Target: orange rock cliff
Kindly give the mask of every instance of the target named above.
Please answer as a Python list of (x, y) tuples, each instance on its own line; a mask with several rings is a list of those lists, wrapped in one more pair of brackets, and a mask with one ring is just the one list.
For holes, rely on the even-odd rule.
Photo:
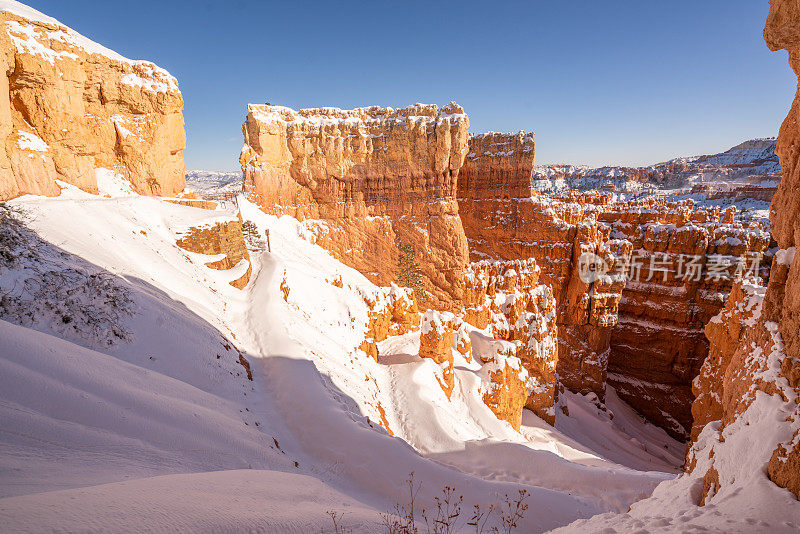
[(467, 246), (455, 197), (457, 180), (467, 152), (469, 121), (462, 108), (453, 103), (442, 107), (419, 104), (401, 109), (373, 107), (348, 110), (325, 108), (295, 111), (284, 107), (265, 105), (250, 105), (243, 129), (245, 144), (240, 157), (247, 194), (271, 214), (290, 214), (297, 218), (319, 220), (313, 227), (317, 242), (346, 264), (359, 270), (381, 286), (395, 280), (399, 247), (410, 243), (421, 268), (421, 284), (432, 307), (451, 309), (460, 298), (459, 283), (468, 260)]
[(56, 179), (74, 185), (88, 192), (97, 193), (96, 168), (109, 169), (122, 175), (138, 193), (149, 195), (172, 195), (184, 189), (184, 154), (185, 136), (182, 112), (183, 102), (176, 80), (164, 70), (149, 62), (129, 60), (95, 43), (35, 10), (20, 5), (14, 12), (0, 11), (0, 67), (5, 74), (0, 92), (9, 95), (0, 101), (0, 201), (24, 194), (58, 195), (60, 191)]

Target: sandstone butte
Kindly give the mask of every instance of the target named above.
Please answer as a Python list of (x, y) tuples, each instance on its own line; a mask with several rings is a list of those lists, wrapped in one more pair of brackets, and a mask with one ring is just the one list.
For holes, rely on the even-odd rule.
[(0, 92), (9, 96), (0, 99), (0, 201), (26, 194), (56, 196), (61, 192), (56, 180), (72, 184), (87, 192), (98, 193), (96, 169), (108, 169), (120, 174), (131, 183), (134, 191), (141, 194), (170, 196), (183, 190), (185, 133), (182, 113), (183, 101), (177, 82), (168, 72), (147, 61), (132, 61), (86, 38), (55, 20), (13, 0), (3, 0), (0, 5), (0, 68), (5, 74)]
[[(766, 287), (755, 281), (737, 284), (723, 311), (710, 322), (706, 329), (711, 352), (693, 386), (697, 398), (692, 408), (694, 417), (693, 442), (687, 453), (687, 468), (691, 471), (698, 470), (703, 476), (703, 502), (719, 488), (734, 482), (731, 466), (717, 460), (725, 446), (724, 433), (737, 424), (756, 403), (773, 402), (779, 407), (769, 435), (753, 436), (751, 455), (763, 461), (770, 479), (800, 497), (800, 341), (800, 256), (796, 252), (800, 235), (800, 86), (793, 105), (780, 130), (776, 151), (783, 171), (782, 180), (772, 201), (770, 212), (772, 235), (779, 249), (773, 259), (769, 281)], [(790, 66), (800, 74), (800, 4), (791, 0), (773, 0), (763, 36), (771, 50), (788, 49)], [(709, 446), (703, 439), (709, 432), (712, 437)]]
[(467, 152), (469, 120), (461, 107), (452, 103), (443, 107), (419, 104), (401, 109), (373, 107), (348, 110), (325, 108), (295, 111), (284, 107), (265, 105), (250, 105), (243, 129), (245, 144), (240, 157), (246, 193), (267, 212), (319, 221), (315, 227), (316, 241), (344, 263), (359, 270), (378, 285), (386, 286), (395, 279), (399, 246), (411, 244), (422, 271), (422, 285), (427, 295), (424, 304), (437, 309), (454, 309), (460, 298), (459, 284), (468, 260), (467, 246), (455, 198), (457, 179)]

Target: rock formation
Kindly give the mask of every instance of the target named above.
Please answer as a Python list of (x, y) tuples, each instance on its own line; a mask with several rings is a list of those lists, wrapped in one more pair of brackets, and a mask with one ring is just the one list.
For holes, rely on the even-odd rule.
[(443, 313), (428, 309), (422, 317), (422, 323), (420, 333), (420, 357), (433, 360), (440, 368), (436, 375), (436, 379), (449, 400), (455, 384), (454, 368), (453, 343), (453, 315), (449, 313)]
[[(800, 85), (788, 117), (781, 127), (776, 150), (783, 170), (783, 178), (772, 201), (770, 216), (772, 234), (779, 248), (774, 258), (767, 288), (751, 283), (735, 287), (724, 310), (706, 328), (712, 350), (695, 385), (697, 400), (693, 407), (695, 426), (692, 433), (694, 441), (687, 455), (688, 470), (702, 473), (704, 482), (702, 503), (707, 503), (719, 489), (735, 483), (737, 477), (754, 476), (750, 473), (735, 473), (738, 466), (722, 461), (731, 442), (745, 440), (749, 445), (747, 453), (751, 460), (747, 465), (758, 466), (760, 476), (764, 465), (770, 480), (800, 497), (800, 341), (800, 255), (795, 254), (800, 240), (800, 131), (798, 120), (800, 113)], [(791, 67), (800, 75), (800, 4), (791, 0), (772, 0), (764, 35), (771, 50), (787, 49)], [(759, 429), (757, 423), (767, 421), (769, 426)]]
[[(420, 314), (412, 291), (407, 288), (401, 288), (393, 284), (389, 287), (380, 287), (369, 293), (362, 292), (362, 296), (369, 309), (367, 329), (365, 336), (365, 340), (359, 348), (377, 361), (379, 356), (377, 344), (391, 336), (399, 335), (418, 330), (420, 325)], [(343, 283), (338, 278), (338, 284)], [(338, 285), (336, 280), (333, 285)]]
[(616, 310), (623, 282), (608, 276), (588, 283), (581, 280), (578, 261), (584, 254), (601, 256), (611, 263), (624, 262), (630, 251), (626, 244), (608, 239), (608, 230), (584, 213), (580, 206), (559, 202), (535, 193), (532, 186), (532, 172), (535, 154), (533, 136), (521, 134), (490, 134), (470, 138), (470, 150), (463, 171), (468, 180), (460, 180), (458, 190), (459, 210), (468, 240), (472, 259), (510, 260), (535, 258), (542, 269), (542, 281), (551, 287), (557, 303), (559, 331), (558, 373), (563, 384), (575, 391), (586, 393), (593, 392), (603, 399), (605, 388), (605, 376), (611, 327), (616, 323)]
[(60, 180), (92, 193), (97, 193), (96, 169), (109, 169), (121, 174), (131, 183), (135, 192), (150, 195), (173, 195), (184, 188), (183, 152), (185, 140), (182, 112), (183, 102), (176, 80), (164, 70), (149, 62), (129, 60), (91, 41), (57, 21), (19, 3), (8, 1), (0, 15), (0, 67), (5, 74), (0, 92), (8, 95), (0, 104), (0, 201), (24, 194), (59, 195), (60, 189), (55, 180)]
[(191, 252), (213, 256), (224, 255), (222, 259), (206, 263), (207, 267), (217, 270), (246, 269), (234, 280), (229, 283), (238, 289), (243, 289), (249, 281), (252, 269), (242, 229), (242, 219), (234, 219), (229, 221), (216, 222), (212, 225), (190, 228), (182, 238), (176, 242), (178, 246)]
[[(540, 283), (540, 270), (534, 259), (505, 262), (482, 262), (470, 264), (465, 276), (463, 319), (482, 332), (471, 332), (470, 337), (473, 356), (490, 365), (485, 371), (485, 380), (497, 385), (488, 391), (485, 400), (500, 418), (507, 420), (518, 429), (522, 406), (526, 407), (552, 424), (555, 420), (555, 411), (561, 386), (557, 372), (559, 357), (555, 302), (551, 288)], [(524, 369), (524, 377), (519, 373)]]
[[(530, 382), (530, 376), (520, 360), (514, 355), (517, 350), (517, 345), (511, 342), (493, 339), (484, 336), (477, 332), (473, 332), (472, 336), (476, 350), (476, 356), (483, 365), (479, 373), (481, 380), (481, 389), (483, 401), (499, 419), (509, 422), (515, 430), (520, 430), (522, 419), (522, 412), (529, 397), (529, 391), (535, 387)], [(545, 408), (538, 413), (548, 414), (552, 409), (552, 405), (549, 410)]]
[(459, 203), (463, 203), (479, 199), (508, 199), (529, 198), (532, 193), (532, 183), (530, 179), (534, 167), (535, 147), (534, 134), (522, 132), (515, 134), (498, 133), (493, 132), (471, 136), (469, 140), (469, 151), (459, 177), (458, 188)]
[(421, 269), (425, 303), (437, 309), (451, 309), (460, 298), (458, 284), (468, 259), (467, 246), (455, 198), (457, 179), (466, 154), (469, 122), (462, 108), (453, 103), (441, 108), (419, 104), (401, 109), (371, 107), (346, 111), (333, 108), (312, 109), (296, 111), (284, 107), (250, 104), (244, 130), (245, 143), (240, 159), (245, 178), (245, 192), (268, 213), (290, 215), (302, 220), (315, 220), (309, 226), (315, 235), (316, 242), (330, 251), (342, 262), (359, 270), (380, 286), (396, 280), (399, 245), (411, 244)]
[(621, 398), (678, 439), (687, 438), (692, 424), (690, 407), (693, 400), (691, 385), (708, 353), (708, 345), (703, 332), (705, 326), (722, 307), (735, 280), (765, 275), (763, 256), (769, 247), (770, 235), (760, 226), (734, 222), (731, 210), (721, 215), (717, 209), (696, 208), (691, 202), (671, 203), (656, 198), (637, 202), (608, 204), (596, 217), (612, 228), (612, 236), (632, 243), (633, 249), (626, 282), (619, 305), (619, 319), (611, 334), (608, 382), (614, 386)]
[[(607, 380), (616, 387), (621, 397), (680, 440), (686, 438), (691, 427), (692, 379), (697, 375), (709, 349), (702, 329), (722, 307), (738, 270), (740, 275), (756, 266), (756, 275), (766, 276), (769, 270), (757, 267), (771, 240), (761, 224), (735, 222), (735, 211), (698, 208), (691, 202), (669, 202), (655, 198), (621, 203), (612, 193), (584, 192), (552, 192), (546, 195), (532, 191), (530, 172), (533, 162), (532, 144), (521, 143), (522, 136), (493, 134), (473, 137), (467, 159), (458, 188), (459, 210), (473, 259), (488, 258), (506, 260), (534, 257), (542, 268), (542, 281), (551, 287), (558, 304), (558, 375), (560, 384), (578, 393), (593, 393), (603, 402)], [(465, 287), (465, 317), (479, 326), (487, 321), (487, 310), (476, 306), (469, 281)], [(597, 273), (586, 272), (587, 266), (603, 269)]]

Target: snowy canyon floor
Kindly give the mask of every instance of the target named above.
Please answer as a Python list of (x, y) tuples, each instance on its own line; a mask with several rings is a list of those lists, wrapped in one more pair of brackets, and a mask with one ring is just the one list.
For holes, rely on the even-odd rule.
[[(405, 481), (411, 471), (422, 484), (418, 500), (428, 506), (447, 484), (464, 494), (465, 508), (497, 502), (504, 494), (526, 488), (530, 507), (519, 531), (542, 532), (599, 514), (624, 515), (632, 504), (650, 496), (660, 483), (677, 485), (685, 447), (645, 421), (610, 391), (606, 404), (614, 419), (583, 396), (566, 393), (570, 416), (559, 414), (554, 428), (526, 410), (520, 432), (496, 418), (481, 400), (475, 364), (456, 361), (456, 387), (449, 401), (435, 380), (435, 363), (419, 358), (419, 332), (383, 341), (378, 363), (358, 350), (369, 311), (363, 297), (375, 289), (369, 281), (308, 240), (306, 226), (293, 219), (270, 217), (240, 197), (237, 203), (243, 218), (270, 232), (271, 252), (251, 251), (253, 275), (243, 291), (230, 286), (244, 266), (217, 272), (204, 266), (218, 257), (189, 253), (175, 244), (188, 229), (237, 218), (235, 209), (204, 210), (128, 193), (108, 183), (105, 196), (89, 195), (68, 186), (59, 198), (23, 197), (9, 204), (20, 210), (28, 228), (17, 262), (0, 270), (1, 291), (42, 311), (33, 316), (4, 310), (0, 339), (0, 523), (6, 531), (43, 531), (57, 525), (65, 530), (163, 531), (167, 530), (316, 532), (333, 530), (327, 510), (344, 512), (344, 524), (358, 533), (381, 531), (381, 514), (404, 502)], [(121, 335), (110, 341), (84, 325), (86, 312), (104, 317)], [(93, 293), (82, 289), (92, 275), (108, 281)], [(74, 279), (52, 278), (54, 272), (76, 272)], [(109, 295), (126, 295), (124, 310)], [(665, 511), (664, 528), (676, 525)], [(250, 363), (252, 382), (240, 358)], [(59, 298), (58, 285), (71, 297)]]

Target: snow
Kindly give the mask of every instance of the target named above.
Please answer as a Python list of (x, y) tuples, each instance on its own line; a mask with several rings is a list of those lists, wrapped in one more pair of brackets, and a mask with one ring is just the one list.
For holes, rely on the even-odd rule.
[(796, 247), (791, 247), (787, 249), (781, 249), (776, 252), (775, 257), (775, 262), (779, 265), (789, 266), (793, 263), (796, 252)]
[[(359, 350), (370, 311), (364, 299), (405, 298), (406, 291), (396, 287), (380, 289), (305, 238), (307, 227), (293, 218), (269, 216), (240, 196), (241, 217), (270, 232), (272, 252), (251, 252), (253, 275), (243, 292), (227, 284), (246, 264), (221, 272), (206, 268), (207, 256), (185, 252), (175, 244), (184, 230), (237, 216), (234, 206), (208, 212), (130, 193), (111, 170), (97, 170), (102, 195), (90, 195), (67, 185), (57, 198), (26, 196), (10, 202), (25, 212), (40, 258), (21, 258), (16, 266), (0, 267), (0, 290), (7, 291), (19, 280), (33, 279), (44, 289), (59, 281), (50, 272), (77, 272), (63, 291), (80, 286), (86, 277), (102, 274), (110, 280), (96, 296), (80, 294), (66, 308), (83, 325), (81, 309), (110, 295), (126, 294), (128, 306), (108, 304), (108, 322), (126, 334), (110, 343), (94, 330), (60, 325), (65, 308), (26, 321), (11, 312), (0, 321), (0, 414), (5, 432), (0, 436), (0, 520), (8, 530), (43, 530), (54, 524), (99, 530), (239, 530), (316, 532), (332, 528), (326, 510), (340, 510), (355, 533), (379, 530), (379, 516), (403, 498), (403, 482), (412, 470), (423, 484), (419, 500), (429, 504), (446, 484), (464, 494), (465, 507), (496, 502), (499, 495), (525, 487), (531, 494), (522, 532), (541, 532), (598, 514), (624, 514), (635, 501), (648, 497), (660, 483), (672, 483), (683, 456), (681, 446), (609, 393), (605, 412), (584, 396), (565, 394), (571, 416), (557, 412), (555, 429), (526, 410), (520, 432), (496, 417), (482, 401), (483, 381), (479, 356), (469, 363), (455, 351), (455, 388), (449, 400), (436, 380), (439, 365), (418, 356), (420, 331), (382, 341), (378, 363)], [(464, 327), (456, 335), (470, 337), (476, 356), (489, 350), (474, 329)], [(248, 381), (239, 355), (249, 361), (254, 381)], [(285, 301), (280, 287), (284, 280), (290, 291)], [(21, 293), (29, 302), (39, 293)], [(65, 301), (55, 292), (53, 302)]]
[(20, 149), (41, 152), (45, 152), (49, 151), (49, 146), (39, 137), (35, 134), (23, 131), (18, 131), (18, 145)]
[(115, 198), (129, 196), (133, 196), (134, 194), (131, 183), (118, 173), (112, 170), (104, 168), (96, 168), (95, 173), (99, 193), (111, 198)]

